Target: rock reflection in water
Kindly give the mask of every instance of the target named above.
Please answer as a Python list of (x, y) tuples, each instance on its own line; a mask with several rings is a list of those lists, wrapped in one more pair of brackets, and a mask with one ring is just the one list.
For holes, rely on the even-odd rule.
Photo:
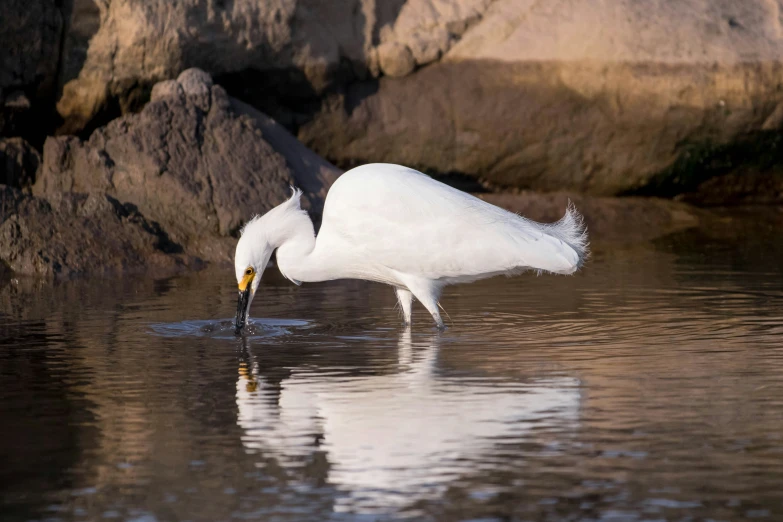
[(438, 376), (439, 336), (430, 337), (423, 342), (413, 342), (410, 330), (400, 333), (398, 345), (398, 372), (392, 374), (338, 378), (294, 370), (284, 378), (266, 377), (250, 346), (246, 345), (239, 366), (237, 385), (238, 424), (244, 431), (242, 442), (247, 452), (274, 458), (281, 467), (292, 470), (325, 455), (329, 468), (325, 479), (345, 495), (337, 500), (336, 509), (361, 512), (393, 505), (400, 506), (444, 493), (450, 479), (466, 471), (459, 462), (489, 453), (505, 440), (518, 441), (535, 437), (547, 428), (574, 429), (579, 421), (581, 395), (579, 379), (569, 377), (538, 378), (524, 382), (492, 379), (491, 386), (485, 381)]

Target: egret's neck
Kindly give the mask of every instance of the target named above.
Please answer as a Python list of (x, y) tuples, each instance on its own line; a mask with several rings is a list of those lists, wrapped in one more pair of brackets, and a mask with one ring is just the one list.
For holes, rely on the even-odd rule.
[(279, 269), (284, 276), (296, 282), (311, 282), (327, 280), (332, 278), (325, 272), (326, 267), (324, 263), (319, 261), (316, 249), (316, 239), (312, 222), (305, 212), (289, 213), (284, 216), (284, 222), (277, 223), (275, 227), (268, 229), (268, 242), (273, 249), (277, 248), (277, 261)]

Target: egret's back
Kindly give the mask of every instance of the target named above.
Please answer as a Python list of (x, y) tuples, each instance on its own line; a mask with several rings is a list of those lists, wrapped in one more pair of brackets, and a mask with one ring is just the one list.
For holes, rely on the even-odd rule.
[(342, 175), (332, 187), (327, 197), (319, 240), (324, 246), (342, 245), (358, 263), (372, 264), (378, 267), (446, 283), (465, 282), (495, 275), (516, 273), (529, 269), (565, 274), (573, 273), (583, 264), (587, 251), (587, 237), (580, 215), (571, 206), (561, 221), (551, 224), (540, 224), (501, 209), (465, 193), (438, 182), (412, 169), (390, 164), (371, 164), (356, 168)]

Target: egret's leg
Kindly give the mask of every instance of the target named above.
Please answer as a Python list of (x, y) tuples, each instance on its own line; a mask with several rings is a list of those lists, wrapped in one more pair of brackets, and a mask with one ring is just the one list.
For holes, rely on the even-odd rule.
[(423, 281), (408, 287), (411, 292), (422, 304), (429, 312), (432, 316), (438, 328), (443, 329), (445, 328), (438, 306), (438, 300), (440, 293), (440, 288), (429, 281)]
[(441, 293), (442, 285), (435, 281), (421, 277), (408, 275), (409, 274), (398, 273), (397, 276), (418, 301), (420, 301), (430, 313), (439, 329), (444, 329), (445, 327), (438, 308), (438, 299)]
[(445, 325), (441, 317), (440, 312), (438, 308), (438, 304), (437, 299), (427, 300), (427, 301), (419, 299), (425, 307), (431, 314), (435, 322), (438, 329), (443, 330), (445, 329)]
[(396, 287), (395, 290), (398, 301), (403, 312), (405, 324), (410, 325), (411, 323), (413, 294), (409, 290), (402, 288)]

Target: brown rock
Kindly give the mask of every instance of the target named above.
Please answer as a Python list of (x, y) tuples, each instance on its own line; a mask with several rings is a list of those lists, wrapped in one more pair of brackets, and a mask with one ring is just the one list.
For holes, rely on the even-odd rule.
[(338, 178), (342, 171), (305, 146), (283, 127), (271, 118), (250, 106), (236, 99), (232, 99), (232, 109), (238, 114), (250, 117), (262, 131), (263, 139), (273, 147), (276, 152), (282, 156), (291, 170), (296, 181), (297, 186), (304, 191), (307, 196), (307, 203), (314, 218), (318, 219), (323, 209), (323, 205), (329, 188)]
[(0, 184), (8, 185), (18, 188), (26, 187), (32, 184), (36, 178), (41, 161), (41, 155), (23, 139), (16, 137), (17, 138), (0, 139)]
[(148, 0), (120, 0), (100, 3), (100, 26), (91, 37), (85, 59), (78, 75), (65, 84), (57, 109), (65, 120), (64, 130), (75, 131), (81, 129), (115, 99), (120, 107), (131, 108), (156, 82), (174, 77), (187, 68), (198, 67), (213, 74), (228, 74), (251, 70), (292, 69), (302, 73), (301, 78), (317, 92), (325, 88), (343, 59), (363, 64), (373, 28), (363, 22), (372, 12), (372, 3), (366, 0), (342, 0), (321, 3), (278, 0), (271, 2), (203, 2), (199, 0), (187, 0), (180, 2), (163, 2)]
[(149, 222), (130, 204), (122, 204), (110, 197), (98, 194), (60, 194), (47, 200), (27, 195), (13, 188), (0, 185), (0, 263), (19, 274), (62, 278), (87, 273), (116, 272), (143, 268), (169, 271), (189, 265), (197, 267), (198, 261), (190, 257), (180, 255), (181, 247), (171, 241), (159, 227)]
[(405, 76), (411, 73), (414, 69), (416, 65), (412, 52), (406, 45), (396, 42), (390, 42), (380, 45), (377, 50), (380, 68), (386, 76), (398, 77)]
[(188, 252), (211, 261), (229, 261), (233, 253), (233, 236), (247, 219), (280, 203), (290, 195), (289, 185), (302, 185), (312, 208), (318, 209), (327, 186), (336, 176), (338, 171), (313, 154), (299, 154), (304, 147), (287, 145), (286, 156), (301, 158), (291, 164), (265, 140), (265, 136), (278, 143), (285, 140), (272, 122), (244, 107), (234, 108), (232, 100), (203, 71), (189, 70), (182, 73), (177, 81), (160, 84), (153, 89), (153, 101), (139, 114), (125, 116), (94, 132), (86, 143), (74, 137), (50, 138), (45, 144), (43, 170), (34, 190), (36, 195), (49, 198), (62, 192), (106, 194), (124, 204), (134, 204), (144, 217), (159, 226)]
[(36, 176), (40, 156), (23, 140), (16, 138), (0, 141), (0, 165), (4, 167), (2, 181), (25, 185), (36, 179), (32, 197), (5, 185), (0, 193), (0, 263), (18, 273), (57, 276), (134, 269), (139, 267), (173, 269), (183, 266), (198, 266), (202, 260), (221, 262), (231, 261), (238, 228), (254, 214), (263, 213), (289, 197), (291, 184), (305, 190), (305, 202), (318, 217), (328, 188), (341, 172), (309, 150), (273, 120), (246, 105), (230, 98), (205, 72), (193, 69), (184, 71), (178, 79), (160, 83), (152, 89), (152, 100), (141, 113), (122, 117), (95, 131), (87, 142), (73, 136), (50, 138), (45, 143), (43, 165)]

